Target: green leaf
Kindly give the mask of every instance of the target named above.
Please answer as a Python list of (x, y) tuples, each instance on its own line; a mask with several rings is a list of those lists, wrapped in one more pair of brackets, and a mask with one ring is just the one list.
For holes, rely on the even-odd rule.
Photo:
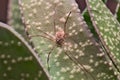
[(100, 40), (106, 51), (108, 58), (109, 56), (110, 64), (111, 64), (116, 68), (119, 73), (118, 74), (120, 73), (120, 25), (117, 20), (116, 20), (112, 14), (107, 8), (101, 0), (86, 0), (87, 5), (89, 13), (91, 17), (91, 19), (96, 30), (99, 35)]
[(120, 14), (119, 16), (120, 12), (120, 6), (118, 6), (118, 11), (117, 9), (116, 15), (117, 19), (119, 22), (120, 24)]
[(0, 80), (49, 80), (48, 74), (44, 69), (37, 55), (36, 54), (27, 43), (20, 35), (9, 26), (5, 24), (1, 23), (0, 24), (0, 35), (1, 33), (0, 38)]
[[(51, 53), (50, 57), (49, 62), (50, 67), (49, 72), (52, 78), (52, 80), (116, 80), (116, 76), (115, 76), (113, 71), (109, 65), (108, 65), (103, 53), (97, 45), (95, 45), (95, 42), (86, 28), (86, 26), (87, 26), (78, 12), (79, 10), (74, 0), (20, 0), (21, 11), (23, 16), (22, 20), (23, 19), (26, 29), (25, 29), (28, 33), (35, 50), (37, 51), (44, 62), (44, 65), (47, 70), (48, 64), (47, 65), (48, 54)], [(59, 28), (63, 29), (67, 34), (65, 38), (64, 44), (60, 47), (56, 40), (55, 34), (59, 32)], [(66, 31), (64, 30), (65, 22), (67, 18), (71, 10), (71, 14), (66, 24)], [(53, 32), (56, 30), (58, 32)], [(50, 50), (54, 49), (53, 50), (53, 51)]]
[(21, 16), (19, 8), (18, 0), (11, 0), (10, 5), (10, 11), (9, 11), (11, 15), (9, 20), (8, 24), (11, 26), (18, 32), (22, 35), (25, 36), (24, 26), (21, 19)]

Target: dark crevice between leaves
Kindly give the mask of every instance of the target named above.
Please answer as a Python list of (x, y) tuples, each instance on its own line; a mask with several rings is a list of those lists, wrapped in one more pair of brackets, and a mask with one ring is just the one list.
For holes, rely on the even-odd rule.
[(88, 27), (93, 35), (93, 36), (98, 43), (99, 41), (98, 35), (94, 28), (91, 20), (89, 14), (87, 10), (86, 10), (84, 14), (83, 13), (84, 21), (85, 19), (87, 26), (88, 24)]
[(117, 5), (118, 3), (114, 0), (107, 0), (106, 5), (110, 10), (112, 13), (113, 14), (117, 13), (116, 12)]
[(81, 13), (85, 10), (86, 6), (85, 0), (74, 0), (77, 2), (78, 6), (81, 11)]
[[(110, 11), (114, 14), (116, 13), (116, 8), (118, 4), (119, 3), (115, 0), (102, 0), (106, 5)], [(85, 10), (86, 6), (85, 0), (74, 0), (77, 2), (78, 6), (81, 11), (81, 13)]]
[(8, 13), (9, 9), (9, 4), (10, 0), (1, 0), (0, 3), (0, 21), (4, 23), (7, 23), (8, 21), (8, 17), (9, 17)]

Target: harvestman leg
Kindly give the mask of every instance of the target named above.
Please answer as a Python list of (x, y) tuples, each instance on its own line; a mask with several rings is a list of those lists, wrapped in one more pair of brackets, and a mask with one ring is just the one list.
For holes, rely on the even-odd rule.
[[(76, 64), (77, 66), (79, 62), (80, 66), (81, 69), (82, 67), (82, 70), (89, 74), (94, 80), (96, 80), (94, 76), (92, 74), (91, 75), (89, 71), (88, 73), (88, 70), (80, 63), (81, 62), (77, 60), (72, 54), (73, 53), (70, 53), (74, 60), (73, 60)], [(71, 40), (75, 42), (77, 45), (77, 42), (73, 39), (71, 37)]]
[[(50, 70), (49, 61), (50, 55), (54, 49), (56, 47), (53, 46), (48, 54), (47, 60), (48, 70), (49, 71)], [(45, 38), (51, 41), (52, 41), (54, 40), (45, 36), (41, 35), (37, 34), (39, 35), (32, 35), (29, 37), (36, 37), (40, 36)]]
[(55, 21), (56, 17), (56, 6), (55, 4), (54, 10), (55, 12), (53, 16), (54, 18), (54, 26), (53, 24), (54, 28), (54, 36), (56, 33), (56, 25)]
[(88, 79), (87, 74), (87, 73), (95, 80), (96, 80), (93, 75), (89, 73), (89, 71), (82, 65), (83, 64), (79, 62), (72, 54), (73, 53), (69, 53), (69, 55), (66, 51), (65, 53), (76, 65), (81, 64), (79, 66), (81, 70), (85, 72), (85, 75)]
[(29, 35), (30, 39), (32, 37), (36, 37), (40, 36), (47, 39), (51, 41), (53, 41), (53, 39), (49, 38), (49, 37), (38, 34), (34, 34), (36, 35)]
[[(66, 28), (67, 27), (66, 24), (67, 24), (67, 22), (72, 12), (71, 11), (68, 14), (67, 18), (66, 19), (65, 23), (64, 23), (64, 31), (66, 35)], [(67, 55), (71, 60), (75, 62), (76, 65), (78, 61), (75, 59), (75, 57), (70, 56), (67, 52), (64, 53)], [(84, 71), (83, 69), (85, 69), (84, 66), (82, 64), (80, 64), (81, 66), (80, 67), (82, 67), (81, 69)], [(83, 69), (82, 68), (83, 68)]]
[(46, 35), (47, 36), (51, 38), (52, 40), (53, 38), (54, 37), (40, 29), (37, 29)]
[(48, 70), (49, 72), (50, 68), (49, 63), (50, 55), (55, 48), (55, 44), (51, 49), (49, 53), (48, 54), (47, 60)]
[[(72, 55), (70, 55), (66, 52), (65, 53), (77, 66), (79, 62), (80, 65), (79, 66), (82, 71), (85, 71), (85, 75), (88, 79), (87, 74), (87, 73), (95, 80), (96, 80), (93, 75), (89, 73), (89, 72), (77, 59), (70, 53)], [(66, 34), (66, 28), (67, 26), (66, 25), (71, 13), (73, 12), (70, 11), (68, 15), (64, 24), (64, 31)], [(80, 12), (75, 12), (78, 13)], [(75, 40), (74, 42), (76, 43)]]
[[(56, 6), (55, 4), (54, 10), (55, 12), (53, 16), (54, 18), (54, 23), (53, 21), (54, 25), (53, 23), (54, 29), (54, 36), (56, 33), (56, 28), (55, 24), (56, 26), (55, 20), (56, 10)], [(52, 39), (53, 39), (53, 37), (47, 33), (40, 29), (37, 29), (40, 31), (45, 34)], [(31, 35), (35, 37), (36, 36), (38, 35)], [(40, 36), (41, 36), (41, 35), (40, 34)], [(43, 37), (43, 36), (42, 35), (42, 37)], [(45, 38), (46, 38), (46, 37), (45, 36)]]
[[(50, 55), (54, 49), (55, 47), (54, 45), (53, 47), (48, 54), (47, 61), (48, 67), (48, 71), (49, 69), (49, 61)], [(65, 27), (66, 29), (66, 24), (71, 13), (72, 12), (70, 12), (67, 17), (64, 25), (64, 30), (66, 30)], [(56, 27), (55, 18), (54, 19), (54, 36), (56, 32)], [(55, 9), (55, 12), (54, 17), (55, 17), (56, 11)]]
[[(75, 63), (77, 65), (78, 65), (78, 61), (71, 55), (69, 55), (65, 50), (65, 54), (69, 57), (69, 59)], [(84, 71), (84, 66), (83, 65), (79, 63), (80, 65), (79, 66), (82, 71)], [(88, 79), (86, 72), (85, 71), (85, 75)]]
[[(38, 37), (38, 36), (41, 36), (41, 37), (45, 38), (51, 41), (54, 41), (54, 39), (48, 34), (47, 33), (41, 30), (40, 31), (42, 31), (44, 34), (47, 35), (47, 36), (44, 36), (39, 34), (31, 35), (29, 37)], [(48, 71), (50, 67), (49, 67), (49, 58), (51, 53), (54, 50), (55, 47), (53, 46), (48, 54), (48, 57), (47, 58)], [(47, 36), (48, 36), (48, 37)], [(50, 38), (51, 37), (51, 38)]]
[[(50, 56), (52, 52), (55, 48), (55, 44), (51, 49), (49, 53), (48, 52), (47, 62), (48, 68), (48, 72), (50, 69), (49, 63), (50, 57)], [(55, 12), (53, 16), (55, 18), (53, 19), (54, 21), (53, 23), (55, 24), (53, 24), (54, 34), (55, 35), (57, 30), (56, 29), (56, 25), (55, 20), (56, 16), (56, 6), (55, 4), (54, 10)]]
[[(67, 26), (66, 25), (69, 18), (72, 12), (71, 10), (68, 14), (68, 15), (64, 24), (64, 31), (66, 34), (66, 28)], [(74, 12), (77, 13), (81, 13), (79, 12)]]
[[(66, 24), (71, 13), (71, 12), (68, 15), (64, 24), (64, 31), (66, 30)], [(53, 48), (51, 50), (48, 55), (48, 53), (47, 64), (49, 64), (49, 57), (50, 57), (51, 52), (54, 50), (55, 47), (53, 46)], [(54, 18), (54, 33), (56, 33), (56, 24), (55, 24), (55, 18)], [(54, 17), (55, 17), (55, 14), (56, 14), (56, 10), (55, 11)], [(48, 65), (48, 69), (49, 69), (49, 65)], [(54, 35), (56, 35), (54, 34)]]
[(66, 31), (66, 25), (71, 13), (71, 10), (68, 15), (64, 24), (64, 30), (65, 34), (67, 34)]

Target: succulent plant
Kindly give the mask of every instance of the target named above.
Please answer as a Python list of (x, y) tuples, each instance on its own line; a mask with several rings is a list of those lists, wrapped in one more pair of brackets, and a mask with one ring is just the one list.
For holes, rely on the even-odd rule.
[[(120, 60), (119, 56), (120, 50), (119, 51), (120, 41), (120, 35), (119, 14), (119, 3), (114, 1), (115, 5), (111, 8), (109, 5), (110, 0), (81, 0), (83, 1), (77, 0), (19, 0), (20, 9), (23, 23), (24, 23), (25, 31), (29, 40), (29, 44), (14, 30), (10, 26), (0, 23), (0, 33), (4, 35), (0, 35), (0, 66), (1, 64), (0, 71), (0, 80), (119, 80), (120, 72)], [(23, 32), (23, 26), (17, 26), (17, 31), (22, 30)], [(15, 23), (13, 28), (16, 28), (17, 23)], [(13, 19), (17, 19), (16, 17)], [(14, 22), (16, 21), (18, 20), (14, 20)]]
[[(91, 22), (92, 20), (93, 25), (95, 28), (99, 36), (100, 40), (100, 41), (104, 47), (108, 56), (109, 56), (110, 61), (112, 61), (112, 63), (114, 66), (115, 68), (116, 66), (117, 71), (120, 72), (119, 67), (120, 63), (119, 62), (119, 55), (120, 57), (119, 53), (120, 51), (119, 47), (120, 43), (119, 44), (120, 40), (120, 36), (119, 38), (120, 31), (119, 22), (114, 18), (111, 17), (113, 16), (110, 12), (102, 2), (103, 1), (98, 1), (94, 0), (93, 2), (86, 0), (86, 2), (88, 6), (88, 10), (91, 17)], [(99, 9), (99, 11), (96, 10)], [(101, 5), (102, 4), (104, 5)], [(97, 7), (94, 7), (95, 6)]]
[[(115, 76), (114, 71), (112, 68), (109, 64), (106, 58), (106, 54), (100, 44), (96, 45), (97, 44), (87, 28), (87, 27), (86, 23), (85, 23), (76, 3), (74, 0), (54, 0), (56, 1), (50, 0), (44, 0), (37, 1), (39, 0), (34, 0), (28, 1), (20, 0), (21, 12), (23, 16), (22, 18), (24, 22), (26, 30), (34, 48), (35, 49), (42, 60), (44, 65), (44, 67), (48, 68), (48, 64), (50, 66), (48, 71), (51, 76), (52, 80), (77, 80), (81, 79), (86, 80), (116, 80), (116, 74)], [(60, 43), (61, 46), (59, 48), (57, 40), (58, 36), (57, 34), (60, 30), (61, 29), (65, 34), (66, 32), (66, 37), (64, 37), (64, 44)], [(49, 61), (47, 64), (48, 56), (49, 57)]]

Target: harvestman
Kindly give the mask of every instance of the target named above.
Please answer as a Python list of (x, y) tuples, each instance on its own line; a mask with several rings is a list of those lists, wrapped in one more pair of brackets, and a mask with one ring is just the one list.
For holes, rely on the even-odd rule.
[[(71, 10), (68, 14), (64, 24), (64, 29), (60, 28), (59, 27), (58, 31), (56, 30), (55, 21), (54, 19), (54, 34), (55, 32), (54, 36), (52, 36), (45, 32), (40, 29), (39, 29), (42, 33), (46, 35), (47, 36), (45, 36), (38, 34), (34, 35), (30, 35), (30, 37), (35, 37), (40, 36), (52, 41), (56, 43), (57, 47), (61, 47), (61, 49), (64, 44), (65, 40), (68, 36), (66, 32), (66, 26), (69, 16), (70, 18), (71, 12)], [(85, 75), (88, 79), (87, 74), (87, 73), (94, 79), (92, 80), (96, 80), (93, 75), (88, 72), (90, 71), (86, 71), (88, 70), (75, 58), (72, 54), (70, 56), (65, 50), (65, 53), (70, 59), (71, 60), (77, 65), (79, 66), (81, 70), (85, 72)], [(47, 62), (48, 66), (48, 70), (49, 68), (49, 59), (50, 55), (55, 48), (55, 47), (54, 45), (48, 54)]]

